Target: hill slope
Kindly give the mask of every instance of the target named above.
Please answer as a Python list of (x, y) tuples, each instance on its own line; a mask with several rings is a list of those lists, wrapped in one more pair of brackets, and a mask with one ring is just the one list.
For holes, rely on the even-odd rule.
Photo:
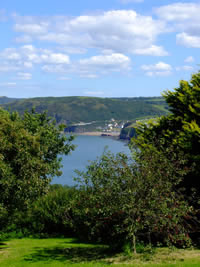
[(4, 104), (9, 103), (16, 101), (19, 101), (20, 99), (13, 98), (9, 98), (5, 96), (0, 96), (0, 104)]
[(146, 117), (148, 116), (153, 117), (162, 115), (166, 114), (167, 110), (167, 105), (162, 97), (150, 98), (108, 98), (86, 97), (44, 97), (40, 98), (34, 98), (18, 100), (13, 102), (2, 105), (5, 109), (9, 109), (12, 111), (17, 111), (21, 114), (26, 110), (30, 110), (34, 107), (37, 112), (47, 111), (49, 115), (55, 118), (57, 122), (65, 122), (71, 124), (82, 122), (88, 123), (94, 121), (104, 121), (112, 119), (118, 120), (132, 120)]

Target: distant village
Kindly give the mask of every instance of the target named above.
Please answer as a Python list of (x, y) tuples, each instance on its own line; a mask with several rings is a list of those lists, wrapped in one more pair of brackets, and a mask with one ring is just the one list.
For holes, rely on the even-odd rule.
[(150, 120), (152, 121), (156, 121), (156, 120), (155, 116), (154, 118), (148, 118), (132, 121), (118, 121), (113, 118), (107, 121), (103, 121), (99, 124), (97, 121), (87, 122), (80, 122), (72, 125), (66, 128), (65, 132), (74, 132), (78, 133), (91, 132), (91, 133), (95, 131), (96, 132), (100, 132), (106, 135), (109, 135), (110, 133), (115, 134), (119, 134), (123, 128), (130, 127), (130, 124), (132, 127), (136, 126), (137, 123), (146, 123)]
[(97, 127), (97, 130), (102, 131), (108, 132), (119, 131), (124, 127), (125, 123), (126, 122), (122, 122), (118, 123), (115, 119), (112, 118), (109, 122), (104, 125), (106, 126), (101, 126)]

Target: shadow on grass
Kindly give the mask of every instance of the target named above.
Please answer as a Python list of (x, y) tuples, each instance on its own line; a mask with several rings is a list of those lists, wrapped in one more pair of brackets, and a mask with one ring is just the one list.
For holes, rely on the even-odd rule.
[(0, 250), (3, 250), (8, 248), (6, 243), (0, 242)]
[[(32, 262), (45, 261), (51, 262), (52, 261), (59, 261), (61, 262), (68, 261), (72, 263), (78, 263), (88, 261), (94, 261), (99, 260), (103, 261), (107, 258), (113, 256), (113, 254), (108, 248), (96, 247), (70, 247), (66, 248), (60, 247), (56, 247), (52, 248), (36, 248), (36, 251), (30, 255), (26, 256), (24, 260), (30, 263)], [(105, 263), (110, 264), (110, 263), (105, 262)]]

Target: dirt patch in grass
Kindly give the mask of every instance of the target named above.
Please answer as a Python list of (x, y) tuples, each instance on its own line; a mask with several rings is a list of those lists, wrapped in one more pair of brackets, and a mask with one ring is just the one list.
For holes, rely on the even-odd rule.
[[(176, 249), (160, 248), (156, 248), (153, 253), (140, 253), (134, 254), (131, 256), (124, 256), (121, 254), (116, 255), (113, 257), (105, 259), (108, 263), (117, 265), (122, 264), (134, 266), (159, 266), (167, 264), (177, 264), (180, 266), (184, 266), (183, 262), (187, 261), (188, 263), (191, 259), (191, 262), (195, 260), (199, 262), (199, 267), (200, 265), (200, 250), (190, 249)], [(181, 261), (183, 263), (180, 265)], [(192, 267), (192, 262), (191, 265)]]
[[(9, 248), (7, 243), (1, 242), (0, 243), (0, 253), (1, 257), (3, 256), (5, 258), (7, 258), (9, 254)], [(1, 260), (1, 259), (0, 257), (0, 262)]]

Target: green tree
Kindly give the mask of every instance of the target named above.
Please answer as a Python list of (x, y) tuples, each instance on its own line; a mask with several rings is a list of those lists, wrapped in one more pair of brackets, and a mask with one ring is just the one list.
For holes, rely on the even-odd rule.
[(186, 190), (186, 194), (195, 206), (198, 206), (200, 191), (200, 184), (199, 180), (200, 174), (200, 71), (199, 73), (194, 74), (189, 82), (185, 81), (180, 81), (180, 86), (173, 91), (166, 91), (163, 95), (169, 106), (170, 113), (166, 116), (163, 116), (155, 122), (147, 124), (140, 125), (138, 129), (138, 138), (133, 140), (132, 143), (136, 143), (137, 147), (142, 151), (146, 144), (151, 144), (159, 150), (164, 146), (166, 156), (170, 159), (171, 155), (167, 148), (172, 147), (175, 152), (182, 152), (187, 159), (184, 168), (189, 168), (190, 172), (185, 177), (182, 184)]
[(139, 239), (148, 239), (151, 244), (151, 236), (159, 236), (160, 240), (166, 243), (169, 242), (174, 244), (185, 245), (189, 240), (185, 226), (185, 222), (184, 218), (191, 210), (182, 197), (181, 193), (174, 189), (174, 185), (179, 183), (184, 172), (181, 167), (184, 160), (176, 160), (169, 161), (163, 153), (151, 147), (146, 147), (143, 158), (137, 151), (134, 160), (129, 161), (126, 155), (120, 153), (115, 156), (109, 153), (104, 154), (100, 159), (91, 163), (87, 168), (87, 172), (80, 172), (78, 180), (79, 182), (79, 192), (77, 200), (74, 204), (73, 211), (74, 226), (83, 238), (93, 239), (97, 241), (109, 242), (113, 246), (122, 246), (124, 242), (129, 242), (136, 253), (136, 244)]
[(67, 155), (74, 147), (71, 143), (74, 137), (66, 137), (61, 131), (63, 130), (63, 126), (56, 127), (56, 123), (46, 116), (46, 113), (38, 114), (33, 111), (30, 113), (26, 112), (22, 118), (16, 113), (10, 113), (1, 109), (0, 110), (0, 138), (1, 142), (0, 151), (0, 204), (1, 210), (5, 211), (6, 210), (8, 214), (12, 214), (17, 207), (21, 210), (26, 207), (34, 200), (46, 192), (49, 184), (53, 176), (60, 175), (61, 159), (59, 155), (63, 154)]

